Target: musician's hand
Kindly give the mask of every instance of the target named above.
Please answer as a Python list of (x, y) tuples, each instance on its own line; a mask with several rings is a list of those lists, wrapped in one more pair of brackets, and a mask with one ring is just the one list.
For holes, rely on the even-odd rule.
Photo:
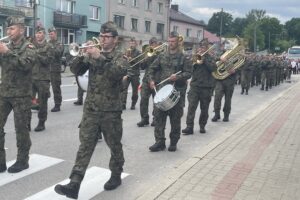
[(168, 78), (172, 81), (176, 81), (177, 79), (177, 78), (176, 74), (173, 74)]
[(127, 74), (126, 76), (123, 76), (123, 81), (126, 81), (128, 78)]
[(203, 65), (204, 61), (202, 58), (201, 60), (197, 60), (196, 63), (201, 65), (202, 63)]
[(153, 89), (155, 88), (155, 82), (154, 81), (150, 81), (149, 86), (152, 90)]
[(6, 44), (0, 42), (0, 53), (7, 53), (9, 50)]
[(226, 58), (222, 58), (221, 56), (220, 61), (222, 62), (226, 62), (228, 60)]

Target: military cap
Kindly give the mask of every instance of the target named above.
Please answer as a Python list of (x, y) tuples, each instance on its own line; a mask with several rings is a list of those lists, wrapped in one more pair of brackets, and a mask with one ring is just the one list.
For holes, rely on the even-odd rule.
[(36, 30), (34, 31), (39, 32), (45, 32), (45, 28), (40, 26), (36, 27)]
[(24, 25), (25, 21), (24, 17), (18, 16), (10, 16), (6, 19), (6, 23), (7, 27), (9, 27), (13, 25), (19, 25), (17, 24)]
[(100, 33), (112, 33), (113, 36), (118, 36), (117, 28), (115, 24), (111, 21), (109, 21), (103, 24), (102, 25), (100, 31)]
[(170, 31), (169, 37), (179, 37), (179, 35), (176, 31), (172, 31), (171, 33)]
[(54, 27), (52, 27), (48, 29), (48, 33), (52, 32), (56, 32), (56, 28)]
[(208, 39), (204, 39), (200, 42), (200, 46), (208, 47), (209, 45), (209, 43)]
[(154, 43), (157, 43), (158, 41), (156, 37), (152, 37), (149, 41), (149, 43), (150, 45)]

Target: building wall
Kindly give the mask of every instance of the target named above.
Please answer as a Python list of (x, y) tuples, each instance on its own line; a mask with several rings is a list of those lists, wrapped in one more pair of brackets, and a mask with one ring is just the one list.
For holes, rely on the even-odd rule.
[[(174, 26), (177, 26), (178, 28), (176, 31), (181, 35), (184, 37), (184, 41), (187, 42), (195, 42), (197, 43), (201, 41), (204, 37), (204, 27), (202, 26), (191, 24), (180, 22), (178, 21), (170, 20), (170, 31), (174, 31)], [(190, 29), (190, 34), (188, 37), (187, 34), (187, 29)], [(198, 30), (199, 32), (201, 34), (198, 34)]]
[[(121, 40), (121, 45), (125, 48), (127, 47), (130, 37), (134, 37), (138, 40), (140, 45), (147, 44), (150, 38), (154, 36), (161, 40), (166, 40), (168, 33), (169, 4), (169, 0), (151, 0), (152, 4), (150, 8), (151, 9), (147, 9), (147, 0), (136, 0), (137, 4), (135, 7), (133, 4), (134, 0), (108, 0), (107, 6), (108, 10), (108, 20), (114, 21), (114, 15), (124, 16), (124, 28), (119, 28), (118, 30)], [(157, 34), (157, 24), (159, 23), (164, 24), (164, 29), (161, 34)], [(138, 20), (137, 25), (137, 30), (132, 30), (132, 18), (136, 19)], [(146, 33), (145, 21), (150, 21), (150, 31)], [(162, 9), (160, 14), (158, 11), (158, 3), (162, 4)]]

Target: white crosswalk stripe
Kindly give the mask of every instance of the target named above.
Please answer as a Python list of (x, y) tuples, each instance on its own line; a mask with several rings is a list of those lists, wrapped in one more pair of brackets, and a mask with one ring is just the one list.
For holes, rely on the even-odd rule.
[[(8, 183), (12, 182), (16, 180), (32, 174), (59, 163), (63, 161), (63, 160), (46, 156), (36, 154), (32, 154), (30, 155), (29, 164), (29, 168), (21, 172), (15, 174), (7, 173), (9, 172), (1, 173), (0, 176), (0, 186), (2, 186)], [(7, 164), (8, 167), (15, 163), (15, 160), (11, 161), (10, 160)]]
[[(81, 186), (78, 199), (81, 200), (87, 200), (92, 198), (104, 190), (103, 187), (105, 182), (110, 178), (110, 174), (111, 174), (110, 170), (98, 167), (92, 167), (87, 170), (87, 171), (84, 178), (82, 184), (81, 182)], [(61, 195), (56, 194), (54, 190), (55, 185), (52, 186), (25, 199), (26, 200), (60, 200), (69, 199)], [(67, 179), (57, 184), (67, 184), (69, 181), (69, 179)], [(122, 179), (129, 175), (130, 174), (122, 173)]]

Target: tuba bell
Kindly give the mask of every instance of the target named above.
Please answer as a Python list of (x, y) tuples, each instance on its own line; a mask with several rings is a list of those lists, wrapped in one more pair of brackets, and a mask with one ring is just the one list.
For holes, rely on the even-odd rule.
[(221, 61), (217, 61), (216, 66), (217, 64), (217, 69), (213, 72), (212, 73), (213, 77), (218, 80), (222, 80), (226, 78), (230, 75), (230, 71), (236, 70), (242, 66), (244, 64), (245, 60), (244, 49), (245, 49), (240, 38), (236, 38), (238, 39), (235, 39), (235, 43), (236, 43), (232, 48), (228, 50), (221, 56), (221, 60), (225, 59), (226, 60), (225, 62)]

